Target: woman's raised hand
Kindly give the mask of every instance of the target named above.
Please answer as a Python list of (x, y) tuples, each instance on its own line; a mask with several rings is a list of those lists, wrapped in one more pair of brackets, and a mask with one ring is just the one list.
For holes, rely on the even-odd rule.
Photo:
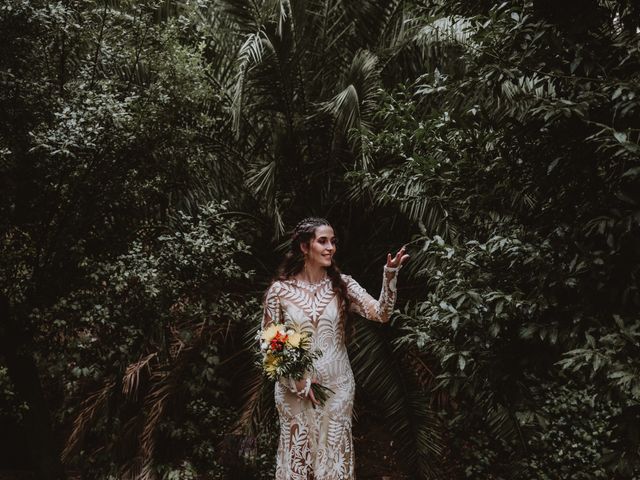
[(405, 254), (406, 246), (403, 246), (396, 254), (393, 258), (389, 252), (387, 258), (386, 266), (391, 268), (395, 268), (400, 266), (406, 262), (409, 258), (409, 254)]

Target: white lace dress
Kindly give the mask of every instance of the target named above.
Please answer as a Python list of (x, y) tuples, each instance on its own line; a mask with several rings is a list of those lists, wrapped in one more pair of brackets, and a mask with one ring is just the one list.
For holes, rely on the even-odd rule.
[[(324, 353), (314, 364), (319, 383), (332, 389), (335, 393), (330, 395), (324, 407), (313, 408), (310, 400), (296, 396), (294, 382), (287, 378), (275, 383), (275, 400), (280, 422), (280, 432), (277, 456), (276, 480), (354, 480), (354, 458), (351, 429), (355, 384), (345, 345), (343, 322), (338, 297), (332, 288), (331, 280), (327, 278), (318, 284), (311, 284), (294, 279), (274, 282), (267, 291), (262, 328), (273, 322), (280, 323), (295, 322), (312, 333), (312, 349), (319, 349)], [(381, 322), (387, 322), (395, 305), (397, 269), (384, 266), (383, 285), (379, 300), (375, 300), (349, 275), (341, 275), (347, 285), (350, 302), (350, 310), (370, 320)]]

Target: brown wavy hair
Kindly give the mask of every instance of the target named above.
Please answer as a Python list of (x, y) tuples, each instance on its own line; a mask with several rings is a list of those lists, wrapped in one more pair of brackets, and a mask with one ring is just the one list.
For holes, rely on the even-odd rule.
[[(315, 237), (315, 231), (319, 226), (332, 226), (326, 219), (318, 217), (307, 217), (299, 222), (292, 231), (289, 251), (286, 254), (277, 271), (276, 280), (287, 280), (293, 277), (303, 270), (304, 266), (304, 256), (300, 247), (303, 243), (309, 247), (311, 242)], [(349, 305), (349, 300), (346, 283), (341, 276), (341, 271), (332, 257), (332, 262), (330, 266), (326, 268), (327, 274), (331, 281), (333, 290), (338, 296), (341, 310), (345, 324), (345, 333), (349, 332), (347, 329)]]

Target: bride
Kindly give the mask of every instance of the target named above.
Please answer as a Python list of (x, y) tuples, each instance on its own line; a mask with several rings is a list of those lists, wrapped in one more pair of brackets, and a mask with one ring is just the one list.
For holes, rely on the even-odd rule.
[[(354, 478), (354, 457), (351, 430), (355, 384), (345, 345), (345, 336), (348, 312), (354, 312), (372, 321), (387, 322), (393, 310), (396, 297), (396, 282), (398, 270), (409, 257), (403, 246), (393, 258), (389, 253), (384, 268), (382, 288), (379, 300), (375, 300), (351, 277), (340, 272), (333, 258), (336, 251), (336, 238), (333, 229), (326, 219), (319, 218), (307, 218), (298, 223), (292, 234), (290, 249), (279, 268), (277, 279), (271, 284), (265, 295), (262, 329), (273, 323), (295, 323), (312, 334), (312, 350), (321, 350), (322, 356), (314, 361), (314, 372), (308, 372), (303, 380), (282, 379), (275, 384), (275, 400), (280, 422), (280, 432), (277, 456), (276, 480), (345, 480)], [(330, 388), (333, 392), (323, 406), (315, 398), (310, 385), (315, 382)]]

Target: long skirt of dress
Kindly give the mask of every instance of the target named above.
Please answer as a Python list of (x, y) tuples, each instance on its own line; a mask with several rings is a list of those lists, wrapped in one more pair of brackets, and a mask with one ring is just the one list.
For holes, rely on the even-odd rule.
[(275, 384), (275, 398), (280, 420), (280, 433), (277, 458), (276, 480), (354, 480), (354, 461), (352, 437), (351, 433), (353, 402), (355, 387), (352, 375), (345, 375), (337, 382), (322, 383), (332, 389), (335, 393), (331, 394), (324, 406), (317, 406), (314, 410), (309, 399), (301, 399), (280, 383)]

